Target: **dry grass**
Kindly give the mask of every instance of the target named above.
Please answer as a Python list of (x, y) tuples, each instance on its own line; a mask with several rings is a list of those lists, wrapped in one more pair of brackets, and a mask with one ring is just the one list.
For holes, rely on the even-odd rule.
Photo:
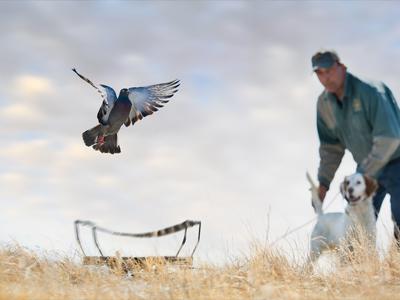
[(345, 264), (329, 274), (319, 274), (305, 267), (303, 263), (288, 259), (286, 255), (267, 247), (255, 247), (250, 257), (232, 262), (225, 266), (202, 265), (194, 269), (174, 269), (160, 265), (145, 269), (135, 268), (133, 277), (128, 277), (119, 269), (111, 271), (105, 267), (93, 267), (83, 266), (67, 258), (56, 261), (41, 257), (30, 251), (18, 246), (4, 246), (0, 251), (0, 299), (102, 299), (391, 299), (397, 299), (400, 292), (400, 254), (394, 247), (382, 259), (361, 247), (355, 247), (354, 251)]

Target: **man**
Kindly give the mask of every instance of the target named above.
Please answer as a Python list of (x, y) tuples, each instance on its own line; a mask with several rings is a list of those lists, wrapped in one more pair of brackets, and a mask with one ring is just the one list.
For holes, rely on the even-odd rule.
[(374, 178), (378, 181), (379, 187), (374, 198), (374, 204), (377, 216), (386, 193), (390, 195), (392, 216), (395, 224), (395, 237), (400, 243), (400, 233), (399, 229), (400, 221), (400, 110), (392, 93), (388, 87), (382, 83), (371, 83), (363, 81), (348, 72), (346, 67), (340, 60), (337, 54), (333, 51), (317, 52), (312, 58), (312, 67), (319, 80), (325, 89), (319, 97), (317, 105), (317, 126), (320, 143), (320, 165), (318, 170), (319, 190), (319, 195), (322, 201), (328, 190), (335, 173), (341, 162), (345, 149), (349, 150), (357, 164), (357, 171)]

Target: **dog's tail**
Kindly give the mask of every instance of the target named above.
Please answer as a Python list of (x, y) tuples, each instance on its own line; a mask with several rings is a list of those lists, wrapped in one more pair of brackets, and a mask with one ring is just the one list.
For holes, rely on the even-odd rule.
[(312, 179), (309, 173), (307, 171), (306, 175), (307, 179), (309, 182), (311, 186), (310, 191), (311, 191), (312, 199), (312, 205), (314, 209), (316, 214), (319, 215), (323, 214), (322, 206), (322, 202), (320, 198), (319, 197), (318, 188)]

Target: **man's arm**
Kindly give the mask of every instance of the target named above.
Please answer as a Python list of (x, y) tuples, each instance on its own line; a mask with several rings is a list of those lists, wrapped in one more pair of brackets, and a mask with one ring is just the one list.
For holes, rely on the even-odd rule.
[(365, 174), (376, 178), (379, 174), (380, 170), (388, 163), (394, 153), (398, 148), (400, 144), (400, 112), (396, 102), (391, 92), (384, 84), (381, 89), (377, 89), (375, 93), (370, 93), (368, 99), (368, 104), (367, 117), (368, 117), (372, 127), (373, 143), (370, 153), (359, 166), (359, 171)]
[(344, 147), (340, 144), (322, 144), (322, 140), (319, 150), (320, 156), (320, 163), (318, 171), (318, 178), (320, 185), (325, 187), (325, 189), (320, 189), (320, 196), (324, 195), (329, 188), (331, 181), (332, 181), (344, 155)]
[(323, 200), (333, 178), (343, 158), (345, 149), (338, 138), (335, 134), (333, 129), (335, 126), (335, 120), (331, 108), (327, 103), (323, 104), (324, 99), (319, 99), (317, 110), (317, 127), (320, 144), (319, 150), (320, 158), (320, 163), (318, 171), (318, 179), (320, 183), (319, 192), (321, 200)]
[(376, 178), (381, 170), (389, 161), (394, 153), (400, 145), (400, 139), (396, 138), (384, 137), (373, 137), (373, 145), (371, 151), (365, 160), (364, 159), (359, 168), (360, 172), (370, 176)]

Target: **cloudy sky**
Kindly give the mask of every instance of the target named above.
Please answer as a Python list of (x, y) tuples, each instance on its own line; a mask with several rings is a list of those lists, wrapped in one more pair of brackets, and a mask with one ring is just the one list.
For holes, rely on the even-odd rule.
[[(122, 231), (139, 232), (161, 228), (189, 219), (202, 220), (203, 230), (198, 255), (206, 260), (218, 260), (247, 251), (251, 241), (264, 240), (267, 234), (271, 241), (313, 218), (305, 172), (309, 170), (315, 178), (318, 165), (318, 142), (315, 125), (316, 98), (322, 89), (310, 67), (310, 55), (321, 49), (336, 49), (349, 70), (360, 77), (382, 80), (390, 87), (396, 97), (400, 99), (400, 18), (400, 5), (396, 2), (353, 2), (183, 1), (88, 1), (82, 2), (0, 1), (0, 130), (2, 142), (0, 149), (0, 242), (4, 244), (16, 242), (32, 249), (51, 250), (72, 255), (77, 249), (73, 233), (73, 220), (89, 219), (103, 226)], [(122, 153), (118, 155), (101, 154), (82, 144), (81, 133), (96, 124), (96, 116), (101, 100), (97, 92), (71, 72), (72, 66), (95, 82), (110, 85), (118, 91), (124, 87), (141, 86), (178, 79), (182, 82), (180, 90), (164, 108), (131, 127), (121, 129), (119, 136)], [(112, 239), (102, 235), (100, 241), (110, 255), (116, 250), (144, 252), (135, 254), (173, 254), (179, 243), (180, 235), (150, 243)], [(356, 169), (348, 153), (327, 197), (329, 201), (337, 195), (339, 180)], [(307, 226), (289, 237), (305, 242), (311, 229)], [(329, 210), (343, 209), (342, 199), (338, 196)], [(387, 204), (381, 222), (390, 227)], [(188, 248), (193, 245), (193, 237), (188, 243)]]

